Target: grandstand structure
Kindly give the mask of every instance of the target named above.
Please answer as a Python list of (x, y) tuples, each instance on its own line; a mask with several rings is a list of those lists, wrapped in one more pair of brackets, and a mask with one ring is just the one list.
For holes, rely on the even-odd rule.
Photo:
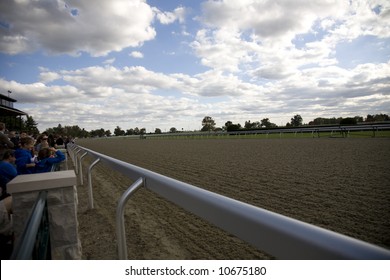
[(15, 108), (14, 109), (14, 104), (18, 101), (6, 95), (2, 94), (0, 94), (0, 122), (1, 122), (5, 123), (7, 128), (10, 130), (17, 130), (21, 128), (22, 116), (27, 116), (27, 113), (24, 112)]

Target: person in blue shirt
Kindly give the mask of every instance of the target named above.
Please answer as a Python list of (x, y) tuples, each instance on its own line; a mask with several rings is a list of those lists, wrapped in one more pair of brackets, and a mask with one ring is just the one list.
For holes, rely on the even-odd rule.
[(0, 161), (0, 175), (3, 175), (9, 181), (16, 177), (17, 175), (17, 171), (15, 165), (15, 163), (16, 159), (14, 154), (14, 150), (13, 150), (10, 149), (5, 151), (2, 161)]
[(38, 153), (38, 161), (36, 162), (35, 169), (35, 173), (39, 173), (48, 172), (52, 171), (53, 165), (54, 165), (61, 162), (65, 160), (65, 155), (59, 150), (54, 149), (56, 148), (42, 148)]
[(6, 185), (7, 183), (17, 176), (17, 171), (15, 165), (14, 167), (15, 162), (15, 158), (14, 151), (9, 149), (5, 151), (3, 155), (3, 159), (0, 162), (0, 181), (1, 193), (0, 200), (8, 196)]
[(35, 140), (33, 138), (29, 137), (24, 137), (26, 138), (21, 138), (20, 143), (20, 148), (18, 148), (15, 152), (16, 161), (15, 162), (18, 174), (18, 175), (23, 174), (30, 174), (34, 173), (35, 166), (35, 162), (32, 160), (33, 156), (32, 151), (34, 144)]

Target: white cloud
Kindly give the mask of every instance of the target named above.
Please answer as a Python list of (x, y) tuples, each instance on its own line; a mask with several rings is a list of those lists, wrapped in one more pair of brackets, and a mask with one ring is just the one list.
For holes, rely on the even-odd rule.
[(24, 52), (29, 49), (29, 47), (30, 43), (28, 38), (24, 36), (20, 35), (12, 35), (14, 36), (5, 35), (1, 28), (0, 29), (1, 38), (0, 41), (0, 51), (9, 54), (13, 55)]
[[(268, 117), (273, 122), (284, 125), (297, 111), (308, 121), (308, 116), (338, 116), (342, 113), (354, 112), (358, 111), (368, 113), (385, 112), (390, 103), (390, 87), (387, 82), (390, 77), (390, 62), (378, 65), (372, 64), (361, 65), (349, 71), (336, 66), (310, 69), (283, 79), (261, 85), (246, 82), (233, 75), (225, 75), (219, 71), (210, 71), (192, 76), (181, 74), (166, 74), (154, 72), (142, 67), (125, 67), (121, 69), (112, 66), (83, 68), (71, 71), (49, 72), (44, 69), (40, 77), (62, 78), (66, 86), (49, 86), (42, 83), (25, 84), (0, 80), (0, 88), (12, 88), (18, 95), (17, 99), (33, 115), (35, 120), (44, 128), (56, 126), (58, 121), (64, 124), (77, 124), (89, 130), (103, 128), (112, 130), (117, 125), (123, 128), (147, 127), (149, 132), (157, 127), (168, 130), (172, 126), (188, 129), (198, 129), (203, 115), (211, 115), (220, 127), (229, 120), (243, 124), (246, 120), (256, 121)], [(53, 104), (61, 104), (53, 109)]]
[(202, 64), (211, 68), (224, 71), (233, 72), (239, 71), (240, 64), (244, 64), (250, 62), (254, 51), (258, 46), (252, 42), (241, 40), (240, 35), (232, 30), (224, 29), (225, 28), (212, 31), (203, 29), (197, 32), (195, 41), (191, 45), (197, 56), (201, 57)]
[(142, 53), (138, 51), (134, 51), (129, 54), (131, 57), (138, 58), (143, 58), (144, 57)]
[[(75, 87), (70, 85), (60, 86), (57, 85), (49, 86), (41, 82), (39, 82), (28, 84), (19, 83), (15, 81), (7, 81), (3, 79), (0, 79), (0, 88), (10, 88), (13, 92), (17, 94), (17, 99), (19, 103), (44, 104), (51, 104), (56, 101), (60, 102), (65, 101), (65, 104), (68, 99), (79, 99), (82, 95), (80, 90)], [(57, 74), (52, 72), (53, 73), (44, 73), (42, 77), (49, 76), (57, 76)]]
[(153, 8), (153, 10), (156, 14), (156, 18), (160, 21), (160, 23), (165, 25), (170, 24), (176, 21), (176, 20), (180, 22), (178, 23), (184, 23), (186, 14), (186, 9), (183, 7), (178, 7), (172, 12), (163, 12), (156, 8)]
[[(119, 57), (107, 59), (103, 62), (104, 66), (85, 64), (91, 66), (55, 71), (49, 68), (40, 68), (39, 83), (25, 83), (0, 79), (0, 88), (11, 89), (17, 94), (17, 99), (42, 127), (57, 126), (52, 120), (60, 120), (66, 124), (79, 124), (87, 129), (113, 129), (117, 124), (124, 129), (132, 127), (167, 128), (174, 127), (197, 130), (204, 115), (211, 115), (220, 127), (228, 120), (243, 124), (247, 120), (255, 121), (267, 117), (278, 125), (287, 123), (293, 115), (300, 113), (306, 122), (312, 117), (334, 117), (359, 114), (389, 113), (390, 103), (390, 59), (361, 64), (355, 63), (347, 69), (341, 65), (336, 49), (340, 42), (349, 42), (366, 35), (381, 38), (390, 38), (390, 1), (285, 1), (281, 0), (269, 1), (248, 0), (236, 1), (205, 1), (202, 7), (203, 14), (198, 17), (202, 27), (184, 26), (187, 8), (180, 7), (171, 12), (163, 12), (147, 5), (145, 1), (130, 1), (96, 1), (94, 6), (87, 8), (86, 4), (75, 1), (60, 2), (36, 1), (7, 7), (0, 3), (1, 17), (12, 24), (9, 30), (1, 27), (0, 51), (12, 54), (43, 48), (46, 52), (77, 54), (84, 51), (96, 56), (131, 47), (139, 49), (130, 53), (131, 57), (140, 58), (149, 51), (141, 45), (148, 40), (159, 40), (152, 25), (154, 19), (159, 20), (167, 34), (177, 34), (177, 30), (186, 31), (186, 40), (194, 39), (191, 43), (185, 42), (178, 48), (169, 48), (169, 38), (163, 36), (162, 56), (173, 53), (178, 57), (192, 50), (202, 67), (189, 74), (180, 68), (170, 68), (166, 65), (150, 63), (148, 54), (141, 60), (137, 60), (138, 65), (127, 65)], [(165, 25), (179, 22), (181, 30), (177, 26), (169, 33)], [(195, 62), (186, 56), (183, 60), (184, 67)], [(62, 104), (55, 110), (50, 110), (52, 104)], [(168, 75), (162, 71), (165, 67), (170, 70)], [(385, 41), (379, 41), (385, 49)], [(13, 17), (21, 20), (12, 21)]]
[(54, 72), (53, 72), (47, 71), (49, 72), (41, 72), (40, 75), (40, 81), (45, 84), (57, 80), (61, 77), (58, 73)]
[[(328, 65), (337, 63), (334, 57), (334, 50), (338, 43), (347, 40), (352, 40), (360, 36), (371, 35), (379, 38), (390, 37), (390, 1), (351, 1), (351, 5), (346, 1), (285, 1), (281, 0), (271, 1), (258, 1), (254, 0), (234, 1), (223, 0), (225, 1), (207, 1), (203, 3), (203, 15), (201, 19), (209, 27), (198, 32), (196, 39), (192, 45), (196, 53), (201, 59), (202, 64), (211, 68), (220, 69), (236, 72), (240, 69), (245, 70), (251, 69), (252, 73), (266, 73), (279, 71), (279, 69), (296, 69), (306, 64)], [(292, 41), (311, 34), (316, 36), (320, 31), (322, 36), (314, 41), (303, 42), (303, 48), (297, 48)]]
[(353, 36), (368, 35), (378, 36), (376, 37), (383, 38), (390, 37), (390, 2), (381, 0), (375, 0), (373, 1), (353, 1), (351, 7), (350, 5), (351, 11), (347, 18), (345, 25), (351, 32), (346, 34), (350, 39), (357, 38)]
[(108, 59), (103, 62), (103, 64), (113, 64), (114, 63), (116, 59), (114, 58), (110, 58), (112, 59)]
[(213, 28), (225, 28), (243, 31), (253, 31), (256, 35), (263, 39), (269, 38), (276, 39), (287, 36), (287, 40), (291, 40), (295, 35), (308, 32), (315, 21), (319, 18), (325, 18), (329, 16), (336, 17), (342, 15), (347, 7), (346, 2), (334, 0), (332, 1), (324, 1), (318, 0), (309, 2), (304, 0), (294, 1), (274, 0), (276, 1), (260, 1), (252, 0), (234, 1), (224, 0), (222, 1), (206, 1), (203, 5), (203, 9), (204, 13), (203, 20)]
[(0, 1), (0, 17), (2, 21), (8, 24), (9, 28), (0, 28), (0, 51), (11, 54), (15, 54), (23, 52), (32, 52), (42, 47), (47, 53), (65, 53), (75, 55), (82, 51), (87, 52), (94, 56), (105, 55), (112, 51), (119, 51), (127, 47), (136, 47), (155, 37), (156, 33), (152, 25), (154, 14), (152, 8), (143, 0), (135, 0), (131, 1), (119, 0), (106, 1), (102, 0), (93, 1), (93, 5), (88, 1), (69, 0), (65, 2), (61, 1)]

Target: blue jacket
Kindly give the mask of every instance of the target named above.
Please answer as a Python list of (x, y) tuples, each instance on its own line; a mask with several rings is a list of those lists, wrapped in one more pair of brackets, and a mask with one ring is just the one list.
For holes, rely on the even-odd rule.
[(17, 171), (15, 167), (15, 166), (8, 162), (2, 161), (0, 161), (0, 176), (4, 177), (8, 182), (10, 181), (17, 176)]
[(65, 160), (65, 156), (61, 151), (57, 150), (55, 154), (57, 155), (54, 157), (45, 158), (37, 162), (35, 168), (35, 173), (37, 173), (50, 172), (54, 164), (59, 163)]
[(0, 186), (2, 190), (2, 197), (4, 197), (7, 193), (7, 186), (6, 188), (7, 183), (17, 176), (17, 172), (16, 169), (11, 163), (3, 161), (0, 161)]
[(19, 148), (14, 153), (16, 159), (15, 164), (16, 164), (17, 172), (19, 175), (22, 174), (30, 174), (34, 173), (34, 167), (28, 168), (25, 165), (31, 163), (31, 160), (32, 156), (31, 151), (25, 149)]

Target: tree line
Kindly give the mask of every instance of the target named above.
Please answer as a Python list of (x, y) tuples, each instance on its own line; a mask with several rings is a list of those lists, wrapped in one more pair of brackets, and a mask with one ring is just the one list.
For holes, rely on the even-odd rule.
[[(49, 134), (81, 138), (94, 137), (126, 136), (131, 135), (143, 135), (147, 133), (146, 129), (137, 127), (124, 130), (117, 125), (112, 134), (111, 130), (106, 130), (102, 128), (94, 130), (88, 131), (76, 125), (70, 126), (63, 126), (59, 123), (58, 126), (47, 129), (45, 132)], [(360, 123), (383, 122), (390, 121), (389, 115), (385, 114), (368, 115), (365, 117), (359, 116), (344, 118), (339, 117), (337, 118), (325, 118), (319, 117), (304, 124), (301, 115), (297, 114), (291, 118), (290, 122), (286, 123), (285, 127), (297, 127), (307, 125), (313, 125), (317, 126), (322, 125), (352, 125)], [(201, 131), (232, 131), (243, 130), (268, 129), (277, 128), (278, 126), (270, 121), (269, 118), (264, 118), (258, 121), (246, 121), (242, 127), (240, 123), (233, 123), (232, 121), (228, 121), (221, 127), (217, 127), (214, 119), (209, 116), (205, 116), (201, 121), (202, 126)], [(19, 120), (21, 127), (20, 131), (24, 131), (31, 135), (37, 135), (40, 133), (37, 127), (38, 123), (34, 121), (33, 117), (27, 116), (26, 120), (23, 119)], [(156, 128), (154, 132), (147, 132), (149, 133), (162, 134), (163, 132), (160, 128)], [(171, 127), (168, 133), (175, 133), (179, 132), (175, 127)]]
[[(308, 122), (304, 125), (302, 116), (298, 114), (292, 117), (290, 122), (286, 123), (285, 127), (313, 126), (326, 125), (355, 125), (359, 123), (382, 122), (390, 121), (388, 114), (384, 114), (368, 115), (365, 119), (361, 116), (350, 117), (344, 118), (341, 117), (337, 118), (322, 118), (320, 117)], [(234, 123), (230, 121), (226, 122), (223, 127), (216, 127), (216, 124), (212, 117), (206, 115), (202, 121), (202, 127), (201, 131), (213, 131), (224, 130), (229, 131), (246, 130), (263, 129), (261, 128), (269, 129), (279, 127), (274, 123), (270, 122), (269, 118), (265, 118), (259, 121), (252, 122), (249, 120), (245, 122), (244, 127), (239, 123)]]

